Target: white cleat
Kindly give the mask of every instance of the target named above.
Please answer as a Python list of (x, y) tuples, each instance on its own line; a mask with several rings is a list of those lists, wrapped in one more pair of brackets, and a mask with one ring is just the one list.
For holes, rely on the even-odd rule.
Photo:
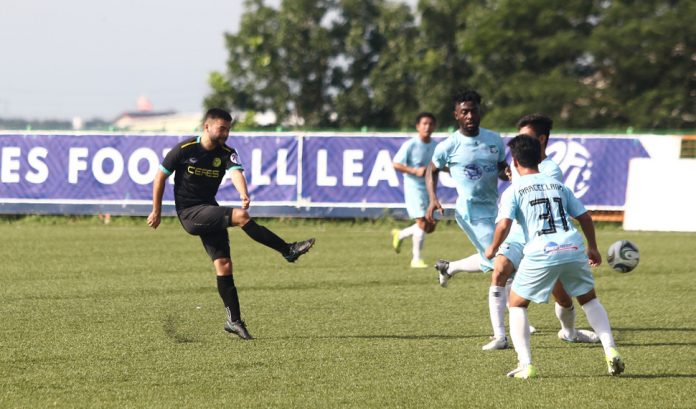
[(445, 260), (439, 259), (433, 267), (438, 271), (438, 280), (441, 287), (447, 288), (448, 282), (453, 276), (447, 272), (449, 266), (449, 262)]
[(537, 330), (534, 326), (530, 325), (529, 326), (529, 330), (530, 334), (536, 333), (537, 331)]
[(593, 331), (578, 329), (575, 330), (575, 335), (571, 336), (563, 330), (558, 331), (558, 338), (565, 342), (574, 343), (596, 343), (600, 342), (599, 337)]
[(499, 350), (506, 349), (508, 348), (508, 344), (507, 337), (503, 337), (499, 338), (494, 338), (487, 344), (482, 347), (482, 350), (486, 351), (491, 350)]

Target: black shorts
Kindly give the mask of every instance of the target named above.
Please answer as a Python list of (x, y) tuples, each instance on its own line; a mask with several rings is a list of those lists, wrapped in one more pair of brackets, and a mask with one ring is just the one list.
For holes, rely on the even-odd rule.
[(178, 217), (183, 227), (189, 234), (199, 236), (206, 251), (212, 260), (223, 258), (230, 258), (230, 252), (229, 237), (227, 229), (229, 227), (230, 219), (233, 208), (206, 204), (189, 207), (178, 212)]

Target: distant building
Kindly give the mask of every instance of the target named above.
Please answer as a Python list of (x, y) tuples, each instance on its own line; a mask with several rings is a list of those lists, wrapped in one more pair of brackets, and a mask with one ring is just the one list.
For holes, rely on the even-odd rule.
[(137, 112), (125, 112), (116, 118), (113, 122), (113, 127), (119, 130), (136, 131), (156, 131), (179, 132), (196, 132), (200, 130), (203, 113), (178, 113), (174, 111), (163, 111), (159, 112), (151, 111), (139, 111)]

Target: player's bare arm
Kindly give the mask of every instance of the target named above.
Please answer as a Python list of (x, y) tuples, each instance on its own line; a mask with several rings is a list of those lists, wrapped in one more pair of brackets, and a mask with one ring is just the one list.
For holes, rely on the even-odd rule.
[(410, 167), (398, 162), (393, 162), (394, 169), (400, 172), (413, 175), (417, 177), (424, 177), (426, 172), (427, 167)]
[(425, 175), (426, 189), (429, 196), (429, 205), (426, 211), (426, 220), (431, 223), (435, 223), (434, 214), (435, 210), (439, 211), (441, 216), (444, 215), (444, 210), (439, 201), (436, 194), (439, 172), (440, 170), (431, 162), (428, 166)]
[(241, 170), (236, 169), (231, 171), (231, 179), (233, 184), (235, 188), (238, 192), (240, 196), (241, 204), (242, 209), (248, 209), (250, 205), (250, 200), (248, 192), (247, 183), (244, 175)]
[(510, 181), (511, 179), (511, 171), (509, 165), (504, 161), (498, 163), (498, 178), (504, 181)]
[(160, 170), (158, 170), (155, 176), (153, 186), (153, 203), (152, 210), (147, 219), (147, 223), (151, 228), (156, 229), (159, 225), (161, 221), (161, 213), (162, 201), (165, 185), (166, 180), (168, 176)]
[(500, 246), (507, 237), (509, 233), (510, 229), (512, 225), (512, 220), (507, 218), (503, 218), (497, 223), (492, 243), (486, 250), (484, 254), (489, 259), (493, 259)]
[(595, 267), (600, 265), (602, 261), (601, 253), (598, 251), (596, 239), (595, 230), (591, 215), (587, 212), (586, 212), (576, 218), (576, 219), (580, 225), (584, 235), (585, 235), (587, 242), (587, 253), (590, 266)]

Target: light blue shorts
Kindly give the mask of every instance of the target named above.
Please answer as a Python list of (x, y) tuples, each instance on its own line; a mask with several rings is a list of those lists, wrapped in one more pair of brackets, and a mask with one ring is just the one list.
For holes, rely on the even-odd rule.
[(524, 243), (514, 242), (509, 242), (505, 241), (500, 247), (496, 255), (502, 255), (506, 257), (513, 265), (515, 272), (519, 267), (520, 263), (524, 256), (523, 253), (524, 247)]
[(572, 297), (576, 297), (587, 293), (594, 288), (594, 280), (587, 260), (581, 261), (573, 261), (551, 266), (527, 262), (527, 260), (523, 259), (515, 276), (512, 287), (512, 291), (526, 299), (539, 303), (547, 303), (550, 295), (557, 280), (560, 280), (567, 293)]
[(405, 188), (404, 192), (406, 208), (409, 216), (411, 219), (424, 218), (426, 214), (426, 212), (429, 202), (429, 197), (427, 193), (414, 189)]
[(481, 270), (484, 272), (491, 271), (493, 268), (492, 260), (487, 259), (484, 254), (487, 247), (492, 243), (495, 227), (495, 217), (483, 218), (472, 221), (468, 220), (461, 216), (459, 212), (455, 212), (455, 217), (458, 224), (465, 233), (476, 249), (481, 258)]

